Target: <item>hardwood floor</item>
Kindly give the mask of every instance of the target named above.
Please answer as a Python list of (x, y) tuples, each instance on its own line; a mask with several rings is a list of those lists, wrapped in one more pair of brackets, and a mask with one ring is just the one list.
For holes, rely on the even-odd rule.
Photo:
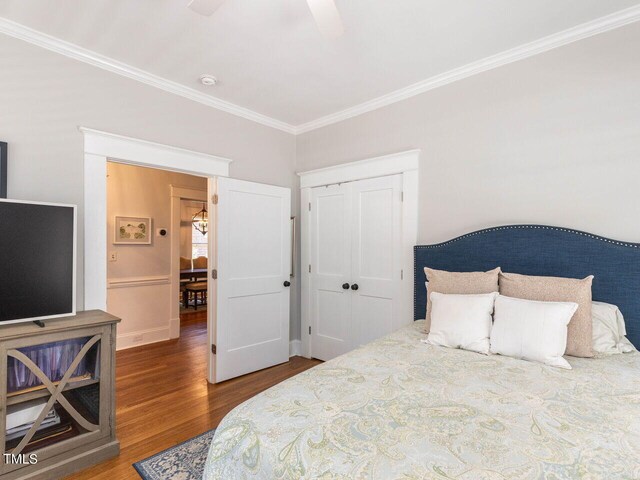
[(198, 312), (182, 316), (181, 335), (179, 339), (121, 351), (117, 353), (117, 436), (121, 443), (121, 454), (115, 458), (68, 477), (67, 479), (119, 480), (140, 478), (131, 465), (137, 461), (143, 459), (215, 427), (230, 410), (247, 399), (281, 381), (316, 365), (321, 362), (293, 356), (287, 363), (231, 380), (218, 385), (209, 385), (206, 380), (206, 312)]

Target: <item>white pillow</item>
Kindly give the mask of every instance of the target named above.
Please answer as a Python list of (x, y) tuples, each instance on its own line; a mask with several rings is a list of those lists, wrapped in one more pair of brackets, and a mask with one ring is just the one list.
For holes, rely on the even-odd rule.
[(444, 294), (433, 291), (430, 296), (432, 304), (431, 317), (431, 328), (426, 342), (435, 345), (463, 349), (485, 354), (489, 354), (489, 338), (491, 329), (494, 301), (498, 293), (480, 294)]
[(491, 352), (516, 358), (539, 362), (552, 366), (571, 369), (569, 363), (563, 358), (567, 343), (567, 326), (578, 307), (578, 303), (568, 302), (548, 302), (519, 299), (499, 295), (495, 302), (494, 322), (490, 337), (491, 347)]
[(623, 316), (618, 307), (614, 305), (606, 303), (593, 301), (592, 304), (592, 317), (593, 349), (595, 353), (611, 354), (628, 353), (636, 350), (625, 336), (626, 330)]

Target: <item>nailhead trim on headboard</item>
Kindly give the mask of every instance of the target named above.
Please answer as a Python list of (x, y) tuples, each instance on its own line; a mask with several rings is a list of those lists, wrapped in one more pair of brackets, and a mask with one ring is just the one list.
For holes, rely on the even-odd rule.
[(576, 230), (569, 229), (558, 227), (535, 225), (513, 225), (509, 226), (492, 227), (463, 235), (442, 243), (427, 245), (418, 245), (414, 247), (417, 249), (423, 249), (436, 248), (448, 245), (462, 239), (494, 231), (513, 229), (542, 229), (558, 231), (579, 235), (587, 237), (609, 243), (625, 247), (636, 248), (640, 248), (640, 243), (630, 243), (622, 242)]
[[(622, 247), (640, 249), (640, 243), (633, 243), (623, 242), (576, 230), (566, 228), (540, 225), (508, 225), (506, 226), (492, 227), (465, 234), (442, 243), (426, 245), (416, 245), (413, 249), (434, 249), (446, 246), (466, 238), (501, 230), (520, 229), (535, 229), (550, 230), (573, 234), (582, 236), (597, 240)], [(414, 260), (414, 278), (417, 278), (418, 268), (416, 262)], [(414, 306), (417, 302), (417, 294), (414, 287)]]

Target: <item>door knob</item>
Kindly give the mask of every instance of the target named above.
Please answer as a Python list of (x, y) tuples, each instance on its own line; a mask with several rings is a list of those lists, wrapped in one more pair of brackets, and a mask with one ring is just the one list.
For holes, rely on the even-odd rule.
[(344, 283), (342, 286), (342, 288), (346, 290), (350, 288), (350, 285), (348, 283)]
[(358, 290), (359, 286), (357, 284), (353, 284), (351, 287), (351, 289), (355, 291)]
[(286, 287), (289, 287), (291, 285), (290, 281), (284, 281), (283, 285)]

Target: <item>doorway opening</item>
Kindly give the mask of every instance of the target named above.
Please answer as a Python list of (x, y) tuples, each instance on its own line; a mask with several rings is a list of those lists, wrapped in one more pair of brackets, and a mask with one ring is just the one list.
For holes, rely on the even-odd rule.
[[(130, 165), (109, 159), (107, 163), (107, 233), (108, 237), (107, 260), (107, 310), (122, 319), (118, 333), (118, 350), (180, 337), (181, 322), (191, 313), (197, 313), (199, 306), (200, 314), (190, 318), (192, 324), (196, 320), (206, 326), (208, 249), (207, 240), (207, 215), (202, 215), (207, 197), (207, 178), (155, 168)], [(199, 215), (197, 227), (204, 232), (194, 229), (193, 217)], [(179, 273), (172, 267), (177, 261), (181, 264)], [(194, 244), (194, 230), (199, 233)], [(181, 292), (176, 299), (171, 292)], [(197, 251), (198, 255), (194, 258), (191, 251)]]
[(193, 318), (193, 314), (206, 312), (208, 307), (207, 294), (208, 268), (209, 259), (207, 234), (209, 233), (209, 214), (207, 210), (206, 201), (199, 201), (180, 197), (180, 222), (179, 226), (180, 244), (180, 276), (179, 280), (180, 290), (180, 319), (188, 316)]
[[(289, 361), (289, 322), (291, 255), (291, 192), (289, 188), (228, 178), (230, 160), (211, 155), (80, 127), (84, 137), (84, 274), (84, 309), (107, 309), (109, 236), (107, 225), (107, 162), (144, 167), (205, 177), (207, 181), (207, 210), (212, 213), (211, 230), (208, 234), (209, 252), (207, 294), (210, 307), (207, 312), (207, 348), (203, 352), (207, 360), (208, 382), (214, 383)], [(147, 218), (140, 217), (130, 224), (120, 225), (138, 241), (142, 230), (159, 235)], [(179, 317), (180, 281), (169, 281), (169, 302), (175, 305), (176, 321)], [(171, 278), (179, 279), (180, 265), (179, 242), (172, 242)], [(173, 217), (179, 223), (180, 197), (174, 190), (171, 197)], [(171, 334), (179, 335), (179, 322), (171, 321)], [(166, 279), (155, 279), (166, 284)]]

